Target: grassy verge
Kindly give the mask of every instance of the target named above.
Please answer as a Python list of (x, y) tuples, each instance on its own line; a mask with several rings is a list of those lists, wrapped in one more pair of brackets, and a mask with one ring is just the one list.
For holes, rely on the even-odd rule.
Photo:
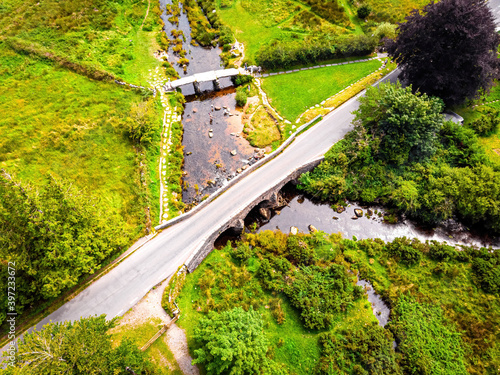
[(381, 62), (377, 60), (370, 60), (372, 61), (361, 63), (353, 63), (344, 65), (321, 68), (302, 71), (286, 74), (267, 77), (262, 79), (262, 87), (266, 92), (270, 99), (271, 104), (276, 108), (281, 115), (291, 121), (295, 121), (299, 115), (312, 106), (320, 103), (336, 93), (357, 81), (361, 78), (368, 75), (381, 66)]

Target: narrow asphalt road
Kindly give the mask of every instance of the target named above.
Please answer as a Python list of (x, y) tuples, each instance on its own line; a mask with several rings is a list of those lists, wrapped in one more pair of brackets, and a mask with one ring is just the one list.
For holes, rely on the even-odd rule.
[[(179, 266), (183, 264), (197, 246), (230, 218), (239, 212), (260, 195), (276, 185), (297, 168), (321, 156), (350, 130), (353, 117), (352, 113), (358, 106), (357, 98), (353, 98), (342, 106), (328, 115), (323, 120), (301, 135), (279, 156), (245, 177), (237, 184), (190, 218), (164, 230), (160, 234), (137, 250), (116, 267), (93, 283), (70, 301), (37, 324), (38, 328), (50, 321), (76, 320), (82, 317), (104, 314), (109, 318), (122, 315), (129, 309), (154, 286), (173, 273)], [(394, 72), (385, 78), (393, 81), (397, 78), (398, 72)]]

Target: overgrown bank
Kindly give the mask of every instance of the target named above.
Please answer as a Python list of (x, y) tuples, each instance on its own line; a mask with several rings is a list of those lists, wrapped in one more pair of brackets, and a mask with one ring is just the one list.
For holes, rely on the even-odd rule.
[(432, 224), (455, 217), (471, 225), (481, 225), (498, 234), (500, 230), (499, 212), (500, 190), (497, 182), (500, 172), (499, 165), (487, 157), (480, 145), (473, 129), (444, 121), (441, 114), (443, 106), (440, 100), (422, 95), (413, 95), (410, 88), (403, 89), (397, 86), (383, 85), (379, 89), (370, 87), (366, 96), (360, 99), (361, 105), (356, 115), (355, 129), (333, 147), (325, 156), (325, 161), (313, 171), (301, 177), (301, 188), (317, 197), (342, 205), (345, 199), (370, 203), (379, 203), (393, 207), (400, 213), (408, 215), (426, 223)]
[[(198, 363), (217, 362), (222, 343), (215, 334), (211, 339), (199, 337), (205, 325), (228, 319), (222, 315), (225, 311), (236, 319), (236, 308), (260, 313), (265, 344), (265, 355), (260, 364), (259, 373), (315, 373), (328, 374), (341, 373), (394, 374), (427, 373), (482, 374), (493, 373), (498, 366), (498, 337), (494, 327), (500, 322), (499, 305), (499, 252), (464, 248), (460, 251), (446, 244), (428, 243), (402, 238), (386, 244), (380, 240), (349, 240), (319, 232), (309, 235), (286, 235), (280, 232), (265, 231), (259, 234), (246, 234), (240, 242), (212, 252), (194, 273), (187, 276), (186, 283), (177, 301), (182, 313), (179, 323), (187, 331), (190, 347)], [(376, 292), (382, 295), (392, 309), (391, 321), (385, 330), (379, 326), (361, 289), (355, 286), (356, 274), (371, 281)], [(206, 339), (217, 345), (207, 352)], [(392, 348), (393, 339), (399, 344), (395, 352)], [(232, 345), (225, 353), (231, 357)]]

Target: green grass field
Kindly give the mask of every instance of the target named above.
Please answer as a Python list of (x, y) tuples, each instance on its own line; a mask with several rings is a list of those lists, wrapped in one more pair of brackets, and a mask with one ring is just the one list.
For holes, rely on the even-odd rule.
[(271, 103), (283, 117), (293, 122), (302, 113), (309, 108), (336, 94), (341, 90), (373, 72), (381, 66), (380, 60), (372, 60), (368, 62), (355, 63), (337, 66), (314, 69), (291, 73), (267, 77), (263, 79), (262, 86), (270, 99)]
[(324, 34), (337, 35), (351, 32), (357, 27), (344, 19), (340, 24), (333, 24), (316, 15), (310, 11), (310, 6), (299, 1), (267, 0), (250, 1), (246, 0), (235, 0), (230, 7), (221, 7), (222, 0), (217, 0), (217, 11), (222, 21), (231, 28), (237, 40), (245, 44), (245, 58), (251, 63), (255, 63), (255, 55), (261, 46), (273, 40), (302, 40), (307, 36)]

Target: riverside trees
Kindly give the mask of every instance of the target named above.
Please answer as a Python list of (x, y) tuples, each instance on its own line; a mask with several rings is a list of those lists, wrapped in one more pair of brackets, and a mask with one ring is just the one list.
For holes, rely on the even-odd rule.
[[(16, 290), (17, 296), (16, 309), (19, 314), (25, 309), (56, 297), (63, 292), (76, 285), (82, 276), (88, 275), (98, 270), (102, 262), (112, 254), (116, 254), (128, 241), (127, 233), (123, 229), (123, 218), (110, 212), (104, 212), (97, 200), (90, 198), (65, 182), (49, 176), (43, 189), (37, 190), (22, 184), (3, 171), (0, 177), (0, 258), (5, 261), (2, 265), (2, 276), (0, 283), (5, 291), (6, 266), (7, 262), (13, 262), (16, 266)], [(2, 294), (0, 305), (4, 306), (7, 302), (7, 294)], [(6, 308), (2, 308), (1, 323), (5, 318)]]
[(398, 86), (382, 85), (378, 88), (369, 89), (356, 114), (356, 128), (326, 154), (324, 162), (312, 172), (301, 175), (301, 189), (321, 198), (337, 202), (345, 199), (386, 204), (421, 221), (434, 224), (440, 221), (456, 217), (470, 224), (481, 224), (500, 234), (500, 187), (497, 182), (500, 177), (498, 166), (489, 161), (482, 150), (472, 129), (449, 122), (443, 123), (439, 113), (442, 107), (439, 100), (418, 94), (411, 94), (410, 88), (404, 89)]
[(388, 52), (402, 68), (402, 78), (409, 81), (415, 90), (440, 97), (448, 104), (457, 104), (476, 97), (484, 91), (489, 91), (494, 79), (499, 77), (500, 66), (497, 54), (500, 38), (496, 32), (494, 18), (485, 0), (443, 0), (438, 2), (433, 1), (423, 9), (423, 13), (415, 9), (399, 27), (399, 33), (395, 41), (389, 41), (387, 47)]

